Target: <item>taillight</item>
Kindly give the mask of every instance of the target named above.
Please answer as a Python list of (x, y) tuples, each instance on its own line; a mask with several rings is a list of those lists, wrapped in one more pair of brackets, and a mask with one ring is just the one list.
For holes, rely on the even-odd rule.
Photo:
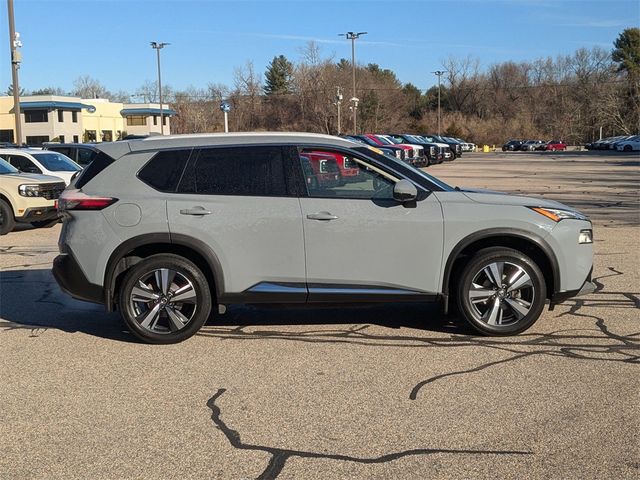
[(78, 190), (67, 190), (58, 198), (58, 211), (61, 212), (75, 210), (101, 210), (109, 206), (118, 201), (118, 198), (88, 195)]

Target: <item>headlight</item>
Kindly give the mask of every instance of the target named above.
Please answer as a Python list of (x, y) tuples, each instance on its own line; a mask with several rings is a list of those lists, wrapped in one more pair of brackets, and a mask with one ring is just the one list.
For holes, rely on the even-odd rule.
[(28, 197), (36, 197), (40, 196), (40, 185), (30, 185), (26, 184), (24, 185), (20, 185), (19, 188), (19, 193), (21, 196)]
[(538, 207), (529, 207), (534, 211), (556, 222), (558, 222), (564, 219), (588, 220), (588, 217), (581, 213), (576, 211), (559, 209), (548, 208)]

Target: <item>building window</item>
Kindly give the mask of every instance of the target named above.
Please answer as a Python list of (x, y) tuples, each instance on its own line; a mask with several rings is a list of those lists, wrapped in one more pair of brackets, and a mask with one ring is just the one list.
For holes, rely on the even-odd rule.
[(37, 110), (25, 110), (24, 114), (25, 116), (25, 123), (41, 123), (48, 122), (48, 111), (45, 109), (39, 109)]
[(73, 123), (77, 123), (78, 119), (77, 113), (79, 112), (75, 111), (72, 111), (72, 121)]
[(94, 130), (86, 130), (85, 133), (85, 137), (86, 137), (85, 141), (88, 142), (96, 142), (97, 137), (96, 136), (96, 131)]
[(110, 130), (102, 130), (101, 135), (102, 141), (106, 142), (110, 142), (113, 141), (113, 132)]
[(73, 143), (77, 143), (79, 142), (79, 138), (78, 135), (73, 135)]
[(13, 143), (14, 141), (14, 131), (11, 129), (4, 129), (0, 130), (0, 142), (4, 142)]
[(42, 144), (49, 141), (49, 136), (26, 136), (26, 141), (27, 145), (32, 146), (42, 146)]
[(144, 116), (128, 116), (126, 117), (127, 121), (127, 125), (130, 126), (145, 126), (146, 124), (146, 117)]
[(166, 125), (167, 116), (163, 115), (162, 118), (162, 123), (165, 127)]
[(60, 109), (57, 110), (58, 122), (64, 122), (64, 111)]
[(155, 127), (158, 123), (156, 122), (158, 121), (158, 117), (159, 116), (155, 115), (153, 117), (153, 124)]
[(59, 135), (59, 139), (60, 143), (65, 143), (65, 136), (63, 135)]

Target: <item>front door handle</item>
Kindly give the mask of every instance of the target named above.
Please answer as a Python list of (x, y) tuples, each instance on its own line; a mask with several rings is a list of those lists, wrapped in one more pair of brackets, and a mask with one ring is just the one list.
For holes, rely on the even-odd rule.
[(211, 211), (207, 210), (203, 207), (199, 206), (188, 209), (181, 209), (179, 214), (186, 215), (201, 216), (208, 215), (212, 213)]
[(307, 215), (307, 218), (313, 220), (328, 221), (338, 219), (338, 216), (333, 215), (329, 212), (323, 211), (324, 212), (320, 212)]

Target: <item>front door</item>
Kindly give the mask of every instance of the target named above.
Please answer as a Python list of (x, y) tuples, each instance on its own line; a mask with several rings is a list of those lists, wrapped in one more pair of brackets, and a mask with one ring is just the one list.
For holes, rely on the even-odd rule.
[(400, 179), (361, 158), (352, 157), (360, 172), (356, 181), (339, 185), (306, 179), (307, 195), (301, 199), (304, 233), (309, 301), (338, 301), (342, 295), (367, 300), (394, 298), (410, 299), (432, 295), (437, 292), (442, 259), (443, 237), (443, 217), (441, 207), (435, 196), (424, 192), (416, 203), (404, 205), (393, 199), (393, 185)]

